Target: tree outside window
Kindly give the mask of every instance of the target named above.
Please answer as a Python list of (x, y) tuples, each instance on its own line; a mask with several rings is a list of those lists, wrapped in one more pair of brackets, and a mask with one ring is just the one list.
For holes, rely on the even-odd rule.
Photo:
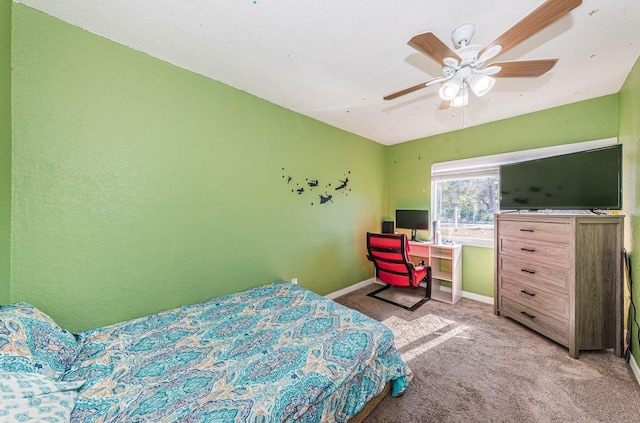
[(499, 209), (499, 175), (494, 175), (458, 179), (441, 180), (435, 182), (436, 203), (435, 218), (440, 221), (440, 228), (443, 237), (467, 238), (493, 240), (494, 215)]

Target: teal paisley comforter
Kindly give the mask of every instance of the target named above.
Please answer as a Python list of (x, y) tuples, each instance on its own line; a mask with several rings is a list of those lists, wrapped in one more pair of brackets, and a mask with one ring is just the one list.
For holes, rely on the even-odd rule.
[(193, 305), (78, 334), (78, 356), (63, 380), (86, 380), (81, 389), (71, 418), (72, 422), (289, 422), (345, 422), (363, 408), (365, 403), (380, 392), (388, 381), (392, 381), (392, 395), (400, 395), (413, 378), (411, 372), (394, 347), (392, 332), (380, 323), (298, 286), (287, 283), (275, 283)]

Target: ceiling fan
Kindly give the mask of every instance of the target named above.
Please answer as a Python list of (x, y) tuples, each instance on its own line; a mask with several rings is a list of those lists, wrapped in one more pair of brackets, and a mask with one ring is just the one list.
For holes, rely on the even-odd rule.
[(492, 42), (485, 46), (469, 44), (475, 32), (475, 24), (465, 24), (455, 29), (450, 37), (457, 49), (453, 51), (431, 32), (415, 35), (407, 44), (441, 64), (444, 76), (430, 80), (384, 97), (384, 100), (391, 100), (424, 88), (440, 84), (439, 95), (443, 101), (439, 109), (467, 106), (469, 97), (469, 88), (476, 96), (481, 97), (491, 90), (495, 83), (494, 77), (535, 77), (543, 75), (555, 65), (558, 59), (545, 59), (486, 63), (504, 53), (529, 37), (562, 17), (581, 4), (583, 0), (547, 0)]

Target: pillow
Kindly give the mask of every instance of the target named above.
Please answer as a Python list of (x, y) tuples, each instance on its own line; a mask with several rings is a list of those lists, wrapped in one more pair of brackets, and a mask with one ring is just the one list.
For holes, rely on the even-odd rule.
[(61, 328), (48, 316), (36, 308), (26, 303), (18, 303), (0, 307), (0, 371), (23, 371), (40, 373), (59, 380), (75, 359), (77, 352), (76, 340), (72, 334)]
[(64, 382), (56, 381), (40, 374), (19, 372), (12, 373), (0, 372), (0, 421), (25, 421), (68, 422), (78, 394), (77, 390), (81, 387), (84, 381)]

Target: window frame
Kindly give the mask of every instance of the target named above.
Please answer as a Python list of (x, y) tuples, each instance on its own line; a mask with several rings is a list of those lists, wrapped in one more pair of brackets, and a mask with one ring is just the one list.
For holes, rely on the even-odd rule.
[[(436, 207), (437, 195), (436, 183), (440, 181), (451, 180), (493, 175), (499, 175), (499, 167), (503, 165), (576, 152), (611, 146), (618, 143), (617, 137), (553, 146), (485, 156), (464, 159), (445, 162), (433, 163), (431, 167), (431, 207), (433, 220), (439, 220)], [(452, 241), (457, 244), (481, 247), (494, 247), (494, 239), (485, 239), (445, 236), (443, 240)]]

